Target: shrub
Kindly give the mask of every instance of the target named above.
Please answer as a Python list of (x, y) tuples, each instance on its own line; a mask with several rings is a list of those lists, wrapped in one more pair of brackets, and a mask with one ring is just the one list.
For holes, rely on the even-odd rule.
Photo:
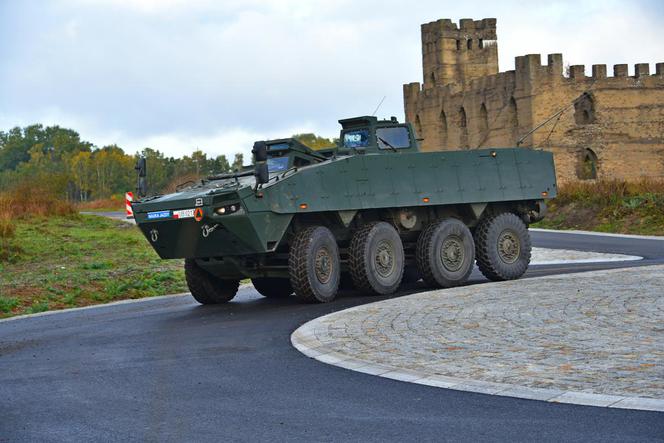
[(27, 186), (18, 186), (8, 192), (0, 193), (0, 262), (7, 261), (13, 262), (22, 251), (14, 238), (16, 234), (16, 222), (20, 219), (51, 216), (73, 216), (77, 214), (75, 207), (66, 201), (56, 198), (50, 191)]
[(89, 210), (110, 209), (123, 210), (125, 205), (124, 195), (114, 195), (109, 198), (105, 199), (101, 199), (78, 203), (76, 205), (79, 210)]
[(19, 218), (22, 219), (26, 218), (50, 216), (71, 216), (77, 213), (75, 207), (70, 203), (57, 197), (49, 190), (42, 188), (37, 188), (24, 184), (15, 187), (11, 191), (0, 194), (0, 219), (11, 220)]

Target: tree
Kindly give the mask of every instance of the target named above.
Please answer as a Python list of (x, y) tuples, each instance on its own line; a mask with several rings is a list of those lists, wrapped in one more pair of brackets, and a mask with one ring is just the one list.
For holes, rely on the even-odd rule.
[(82, 151), (72, 156), (70, 163), (70, 168), (73, 181), (76, 187), (74, 192), (78, 193), (78, 200), (83, 201), (87, 201), (90, 196), (91, 188), (93, 177), (92, 163), (91, 159), (92, 155), (91, 152)]
[[(64, 198), (77, 201), (107, 197), (134, 189), (136, 182), (135, 165), (139, 154), (127, 155), (118, 145), (111, 145), (98, 149), (86, 141), (82, 141), (76, 131), (56, 126), (43, 127), (40, 123), (22, 128), (16, 127), (4, 132), (0, 130), (0, 191), (24, 185), (43, 193), (47, 193), (55, 198)], [(151, 192), (161, 192), (175, 181), (185, 178), (192, 179), (213, 173), (222, 173), (242, 168), (243, 158), (241, 154), (235, 155), (232, 166), (224, 154), (210, 159), (204, 152), (197, 150), (190, 155), (179, 158), (167, 157), (156, 149), (146, 148), (139, 153), (147, 158), (148, 187)]]
[(122, 193), (133, 188), (133, 169), (134, 163), (133, 158), (126, 155), (123, 150), (116, 145), (110, 145), (94, 152), (92, 156), (92, 162), (95, 174), (96, 181), (95, 188), (95, 197), (108, 197), (115, 193)]
[(234, 157), (234, 160), (231, 167), (232, 171), (237, 171), (242, 170), (243, 166), (243, 154), (241, 153), (236, 153)]
[(0, 170), (15, 170), (18, 165), (22, 162), (27, 162), (30, 158), (29, 151), (33, 144), (28, 142), (25, 138), (23, 131), (18, 126), (6, 132), (0, 132)]
[(292, 138), (296, 139), (301, 143), (313, 149), (320, 149), (331, 148), (335, 146), (336, 142), (330, 139), (318, 136), (312, 133), (293, 134)]
[(222, 155), (217, 156), (215, 160), (214, 161), (214, 166), (213, 168), (214, 172), (219, 174), (232, 172), (231, 171), (231, 166), (226, 156), (222, 154)]
[(197, 150), (192, 153), (191, 158), (193, 169), (194, 175), (200, 176), (205, 174), (209, 174), (211, 171), (211, 167), (208, 163), (207, 155), (200, 150)]

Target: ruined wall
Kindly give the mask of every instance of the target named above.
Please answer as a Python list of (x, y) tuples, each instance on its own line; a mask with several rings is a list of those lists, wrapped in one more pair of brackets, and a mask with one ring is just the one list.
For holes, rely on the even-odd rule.
[[(664, 178), (664, 63), (657, 63), (655, 73), (651, 75), (646, 64), (635, 65), (635, 76), (627, 76), (627, 65), (614, 65), (613, 76), (608, 76), (606, 65), (593, 65), (591, 76), (586, 77), (584, 66), (570, 66), (568, 76), (564, 76), (562, 54), (550, 54), (543, 66), (539, 55), (528, 55), (515, 58), (515, 70), (497, 73), (497, 58), (481, 53), (485, 48), (476, 47), (477, 56), (467, 55), (451, 57), (448, 52), (441, 52), (433, 70), (430, 41), (433, 35), (442, 40), (436, 47), (448, 48), (453, 40), (454, 47), (462, 29), (468, 30), (472, 22), (474, 30), (495, 32), (495, 19), (479, 21), (461, 21), (460, 30), (447, 19), (422, 26), (423, 45), (428, 41), (430, 50), (423, 49), (424, 87), (417, 83), (404, 84), (404, 100), (406, 119), (414, 125), (422, 141), (423, 150), (465, 149), (514, 146), (517, 140), (560, 110), (569, 107), (559, 118), (552, 120), (523, 141), (522, 145), (546, 149), (554, 153), (559, 181), (599, 178), (634, 180), (643, 177)], [(438, 79), (453, 79), (445, 83), (427, 84), (427, 69), (438, 74)], [(458, 68), (451, 75), (449, 65), (463, 65), (466, 60), (473, 60), (469, 69)], [(478, 68), (476, 60), (487, 59), (484, 71)]]

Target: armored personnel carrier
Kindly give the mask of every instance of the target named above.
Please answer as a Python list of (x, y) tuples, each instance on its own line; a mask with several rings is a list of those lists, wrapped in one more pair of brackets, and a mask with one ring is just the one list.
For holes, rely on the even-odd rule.
[(545, 200), (556, 196), (556, 181), (552, 154), (540, 150), (512, 148), (432, 152), (419, 152), (418, 142), (410, 124), (367, 116), (340, 120), (342, 128), (337, 147), (315, 151), (290, 138), (256, 142), (252, 150), (255, 164), (233, 174), (212, 176), (179, 192), (142, 198), (132, 204), (137, 225), (162, 259), (185, 258), (185, 278), (194, 298), (203, 305), (227, 302), (235, 296), (241, 279), (250, 278), (257, 291), (268, 298), (294, 296), (306, 302), (329, 302), (336, 297), (342, 277), (364, 293), (387, 294), (397, 291), (405, 275), (421, 279), (431, 287), (453, 287), (466, 282), (476, 262), (484, 276), (492, 280), (513, 280), (523, 275), (529, 265), (531, 250), (528, 225), (545, 217)]

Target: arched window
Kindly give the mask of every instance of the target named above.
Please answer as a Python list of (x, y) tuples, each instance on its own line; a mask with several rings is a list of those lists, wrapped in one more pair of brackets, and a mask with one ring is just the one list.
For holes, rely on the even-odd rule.
[(458, 38), (456, 41), (456, 50), (459, 51), (461, 50), (461, 42)]
[(470, 50), (472, 49), (472, 39), (468, 39), (467, 42), (467, 49)]
[(597, 156), (593, 150), (589, 149), (585, 149), (582, 154), (581, 159), (577, 173), (578, 178), (582, 180), (592, 180), (597, 179), (598, 161)]
[(423, 134), (421, 120), (419, 115), (416, 115), (415, 124), (416, 138), (423, 138)]
[(469, 147), (468, 142), (468, 134), (467, 121), (465, 109), (462, 106), (459, 110), (458, 115), (459, 139), (459, 147), (463, 149)]
[(487, 109), (484, 103), (482, 103), (479, 113), (479, 130), (481, 139), (485, 138), (489, 129), (488, 114)]
[(514, 97), (511, 97), (508, 105), (506, 119), (506, 126), (505, 124), (506, 131), (509, 135), (513, 143), (517, 141), (519, 136), (518, 121), (518, 114), (517, 105)]
[(434, 72), (433, 71), (430, 75), (430, 81), (432, 86), (435, 86), (436, 84), (436, 76)]
[(440, 114), (440, 123), (439, 121), (440, 129), (440, 143), (441, 147), (446, 148), (447, 146), (447, 138), (448, 130), (446, 114), (445, 113), (443, 109)]
[(574, 105), (575, 111), (574, 116), (576, 124), (581, 125), (590, 124), (595, 122), (595, 106), (594, 99), (592, 95), (588, 93), (585, 93), (575, 101)]

